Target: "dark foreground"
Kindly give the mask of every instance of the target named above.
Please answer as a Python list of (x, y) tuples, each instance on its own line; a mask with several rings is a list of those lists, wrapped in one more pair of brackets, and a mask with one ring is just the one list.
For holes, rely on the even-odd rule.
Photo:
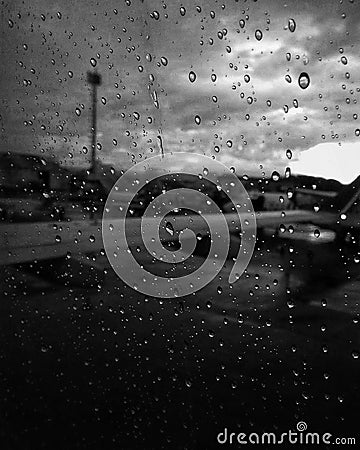
[[(286, 266), (274, 248), (258, 250), (247, 272), (231, 289), (227, 281), (230, 263), (212, 283), (193, 296), (171, 300), (148, 298), (123, 285), (108, 265), (104, 257), (97, 257), (97, 264), (107, 269), (105, 281), (94, 287), (65, 286), (9, 267), (2, 276), (0, 377), (1, 449), (141, 449), (208, 449), (220, 447), (216, 436), (225, 429), (238, 433), (284, 432), (295, 429), (299, 421), (307, 422), (309, 432), (330, 433), (335, 437), (356, 437), (359, 443), (358, 427), (360, 364), (359, 296), (360, 284), (356, 263), (349, 273), (342, 272), (341, 260), (334, 257), (334, 248), (315, 248), (315, 258), (329, 263), (319, 269), (303, 265), (300, 272), (292, 271), (289, 282), (278, 264)], [(291, 292), (286, 293), (285, 282), (290, 284)]]

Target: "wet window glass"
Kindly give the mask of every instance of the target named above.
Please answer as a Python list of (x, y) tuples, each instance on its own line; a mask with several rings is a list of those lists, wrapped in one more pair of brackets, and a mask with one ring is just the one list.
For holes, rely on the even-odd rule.
[(358, 116), (360, 12), (357, 0), (281, 1), (276, 0), (172, 1), (149, 0), (93, 1), (2, 1), (1, 56), (0, 237), (1, 284), (0, 371), (2, 423), (0, 429), (3, 448), (175, 448), (188, 449), (251, 444), (358, 444), (356, 413), (359, 402), (359, 259), (360, 125)]

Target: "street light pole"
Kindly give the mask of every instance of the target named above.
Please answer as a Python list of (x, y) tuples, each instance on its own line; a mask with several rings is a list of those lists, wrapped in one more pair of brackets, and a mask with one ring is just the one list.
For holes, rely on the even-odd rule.
[(88, 71), (87, 74), (87, 79), (88, 83), (92, 86), (92, 114), (91, 137), (91, 166), (90, 171), (94, 174), (96, 170), (96, 136), (97, 132), (96, 128), (97, 114), (96, 106), (97, 108), (97, 88), (101, 83), (101, 77), (96, 71), (92, 72)]

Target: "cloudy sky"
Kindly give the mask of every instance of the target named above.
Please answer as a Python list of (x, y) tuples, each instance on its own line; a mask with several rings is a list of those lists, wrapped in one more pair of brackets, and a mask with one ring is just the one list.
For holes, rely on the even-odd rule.
[[(102, 75), (102, 84), (98, 90), (98, 157), (117, 168), (127, 168), (134, 162), (159, 153), (161, 143), (165, 152), (178, 151), (198, 152), (214, 157), (228, 166), (234, 166), (239, 174), (258, 175), (276, 170), (282, 174), (287, 166), (298, 172), (330, 177), (349, 183), (360, 171), (360, 112), (358, 107), (360, 66), (360, 0), (305, 0), (289, 1), (271, 0), (175, 1), (140, 0), (92, 1), (12, 0), (4, 3), (2, 16), (1, 113), (2, 124), (1, 151), (29, 152), (56, 159), (64, 165), (85, 166), (89, 164), (90, 134), (90, 93), (86, 78), (87, 71), (96, 69)], [(299, 77), (304, 72), (309, 75), (310, 85), (299, 85)]]

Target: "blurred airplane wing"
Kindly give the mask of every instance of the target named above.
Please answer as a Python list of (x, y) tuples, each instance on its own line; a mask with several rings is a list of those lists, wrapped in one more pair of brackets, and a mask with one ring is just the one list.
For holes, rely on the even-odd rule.
[[(102, 237), (102, 221), (86, 221), (22, 223), (6, 224), (0, 224), (0, 264), (3, 265), (20, 263), (74, 255), (82, 253), (96, 252), (104, 248)], [(297, 210), (285, 211), (257, 212), (255, 216), (257, 228), (271, 227), (276, 228), (283, 224), (309, 223), (332, 226), (337, 223), (338, 218), (335, 214)], [(238, 214), (210, 215), (205, 218), (216, 228), (217, 222), (226, 219), (230, 234), (238, 234), (242, 230), (249, 228), (253, 222), (250, 214), (245, 213), (241, 217), (241, 223)], [(208, 234), (208, 227), (202, 218), (196, 215), (194, 217), (175, 215), (169, 216), (167, 220), (171, 222), (176, 232), (188, 228), (199, 234)], [(139, 245), (142, 237), (139, 233), (141, 218), (129, 218), (133, 226), (129, 226), (128, 245)], [(169, 242), (177, 240), (178, 235), (166, 235), (165, 241)], [(112, 225), (116, 228), (118, 220), (111, 220)]]

